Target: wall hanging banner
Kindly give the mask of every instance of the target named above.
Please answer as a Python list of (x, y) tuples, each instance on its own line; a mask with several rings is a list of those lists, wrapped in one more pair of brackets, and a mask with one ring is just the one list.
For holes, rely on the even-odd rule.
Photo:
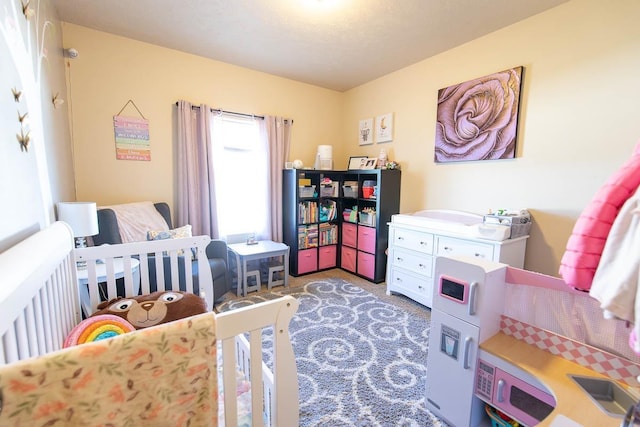
[[(132, 160), (151, 161), (151, 156), (149, 130), (149, 122), (130, 99), (118, 114), (113, 117), (114, 121), (114, 129), (116, 148), (116, 158), (119, 160)], [(132, 103), (142, 118), (128, 117), (119, 115), (129, 103)]]

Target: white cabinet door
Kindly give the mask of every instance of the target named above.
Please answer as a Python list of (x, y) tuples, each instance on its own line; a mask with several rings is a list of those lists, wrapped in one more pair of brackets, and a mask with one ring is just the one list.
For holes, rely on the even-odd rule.
[(479, 328), (433, 308), (432, 312), (427, 363), (427, 373), (426, 388), (427, 408), (443, 418), (450, 424), (456, 426), (470, 426), (472, 420), (478, 416), (478, 405), (474, 403), (473, 386), (476, 363), (478, 354)]

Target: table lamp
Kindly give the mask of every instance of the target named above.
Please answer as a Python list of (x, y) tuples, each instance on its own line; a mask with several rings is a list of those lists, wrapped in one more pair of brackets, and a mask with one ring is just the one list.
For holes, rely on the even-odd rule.
[(73, 235), (76, 240), (76, 247), (81, 248), (86, 247), (86, 236), (92, 236), (99, 233), (96, 202), (61, 202), (57, 204), (58, 220), (66, 222), (72, 229)]

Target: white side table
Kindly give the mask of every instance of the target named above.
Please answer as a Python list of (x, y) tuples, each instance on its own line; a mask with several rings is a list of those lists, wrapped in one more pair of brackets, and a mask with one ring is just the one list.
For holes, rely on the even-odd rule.
[[(77, 269), (77, 276), (79, 287), (81, 303), (84, 314), (88, 316), (93, 312), (88, 288), (88, 272), (87, 268)], [(140, 279), (139, 260), (132, 258), (131, 261), (131, 265), (134, 287), (137, 285), (139, 289)], [(105, 263), (96, 263), (96, 268), (97, 282), (102, 283), (107, 282), (107, 269)], [(114, 258), (114, 279), (119, 279), (124, 277), (124, 263), (122, 258)]]
[(289, 248), (286, 244), (267, 240), (262, 240), (254, 244), (250, 245), (243, 243), (228, 244), (228, 248), (235, 254), (237, 262), (238, 277), (237, 284), (238, 282), (237, 296), (246, 296), (249, 290), (259, 290), (261, 285), (259, 281), (255, 287), (248, 289), (247, 276), (247, 262), (249, 261), (279, 256), (283, 256), (284, 272), (284, 286), (288, 288), (289, 258)]

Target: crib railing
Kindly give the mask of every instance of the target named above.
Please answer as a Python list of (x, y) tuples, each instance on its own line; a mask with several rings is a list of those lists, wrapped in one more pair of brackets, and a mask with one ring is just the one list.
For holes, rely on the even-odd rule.
[(75, 260), (86, 265), (79, 273), (81, 304), (86, 315), (93, 313), (100, 302), (111, 299), (117, 296), (130, 297), (149, 293), (156, 290), (180, 290), (198, 294), (206, 300), (208, 310), (212, 310), (214, 298), (212, 277), (209, 262), (205, 250), (211, 239), (207, 235), (167, 240), (148, 241), (74, 249)]
[(61, 348), (64, 339), (81, 318), (78, 302), (78, 290), (71, 252), (74, 245), (71, 229), (65, 223), (59, 222), (38, 233), (37, 237), (30, 237), (4, 252), (0, 258), (0, 304), (3, 308), (0, 312), (0, 365), (11, 363), (20, 360), (41, 355)]
[[(264, 414), (265, 425), (270, 427), (298, 425), (298, 404), (299, 400), (297, 371), (293, 349), (289, 333), (289, 324), (299, 306), (299, 302), (289, 295), (278, 299), (217, 314), (216, 321), (216, 330), (217, 338), (222, 341), (223, 360), (234, 360), (252, 384), (251, 391), (252, 414)], [(273, 327), (273, 366), (270, 370), (263, 360), (262, 334), (264, 328)], [(225, 399), (224, 404), (225, 421), (227, 426), (236, 425), (234, 416), (237, 412), (237, 402), (233, 399)], [(235, 368), (225, 364), (223, 371), (224, 390), (234, 390), (236, 386)], [(254, 415), (254, 425), (258, 422)]]

